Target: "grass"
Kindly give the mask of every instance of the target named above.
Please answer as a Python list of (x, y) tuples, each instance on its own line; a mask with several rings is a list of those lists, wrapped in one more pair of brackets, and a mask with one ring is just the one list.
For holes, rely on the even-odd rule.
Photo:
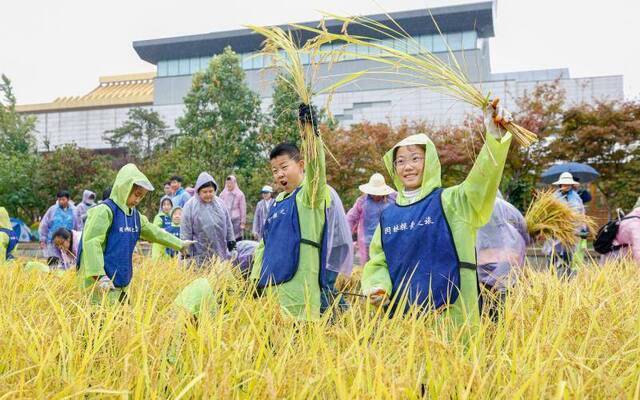
[(203, 316), (197, 327), (171, 303), (183, 287), (204, 273), (180, 270), (174, 263), (155, 264), (146, 259), (137, 259), (129, 306), (92, 306), (76, 287), (74, 271), (58, 276), (35, 272), (27, 273), (16, 267), (0, 267), (0, 375), (0, 398), (158, 398), (419, 398), (424, 390), (430, 398), (640, 398), (640, 277), (635, 264), (623, 263), (585, 268), (573, 281), (561, 281), (550, 274), (528, 271), (508, 298), (502, 319), (497, 325), (483, 317), (478, 333), (465, 344), (460, 339), (467, 327), (453, 329), (430, 316), (419, 319), (389, 319), (358, 299), (348, 312), (313, 323), (297, 325), (281, 314), (273, 298), (255, 299), (246, 292), (246, 284), (224, 264), (216, 264), (208, 276), (216, 293), (217, 313)]

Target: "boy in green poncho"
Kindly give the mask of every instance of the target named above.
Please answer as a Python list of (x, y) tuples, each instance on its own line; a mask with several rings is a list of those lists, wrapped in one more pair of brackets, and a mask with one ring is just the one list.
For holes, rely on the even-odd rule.
[(283, 310), (288, 314), (299, 320), (314, 320), (320, 318), (321, 288), (325, 271), (323, 267), (326, 243), (325, 236), (325, 210), (330, 206), (328, 187), (326, 182), (325, 157), (322, 140), (316, 130), (317, 124), (312, 108), (306, 105), (300, 105), (300, 125), (311, 124), (316, 134), (311, 143), (304, 144), (315, 148), (313, 160), (303, 160), (299, 150), (295, 145), (281, 144), (275, 147), (269, 156), (274, 179), (285, 190), (279, 194), (269, 211), (262, 239), (257, 247), (250, 277), (257, 285), (259, 291), (274, 291)]
[(161, 244), (176, 250), (184, 250), (194, 242), (183, 241), (149, 222), (145, 216), (140, 214), (136, 208), (147, 192), (154, 189), (149, 180), (132, 164), (126, 164), (119, 172), (115, 180), (109, 199), (89, 210), (79, 251), (79, 283), (82, 288), (92, 289), (93, 301), (99, 301), (102, 295), (107, 295), (109, 302), (124, 301), (133, 273), (133, 254), (137, 241), (141, 239)]
[(13, 230), (9, 215), (7, 211), (4, 207), (0, 207), (0, 264), (6, 262), (12, 258), (12, 253), (15, 249), (18, 243), (18, 238)]
[[(171, 226), (171, 214), (173, 207), (173, 203), (170, 197), (165, 195), (161, 198), (159, 211), (156, 215), (153, 220), (153, 224), (167, 231), (168, 231)], [(152, 246), (152, 260), (168, 259), (169, 255), (167, 254), (166, 247), (158, 243), (154, 243)]]
[[(392, 313), (405, 313), (415, 304), (423, 310), (446, 309), (456, 323), (460, 324), (468, 318), (475, 324), (479, 317), (475, 246), (477, 230), (489, 221), (493, 208), (494, 201), (511, 141), (511, 133), (502, 136), (501, 128), (512, 120), (510, 114), (496, 104), (496, 108), (485, 112), (485, 125), (487, 133), (484, 146), (478, 155), (475, 164), (464, 182), (459, 185), (445, 189), (441, 188), (441, 169), (436, 147), (425, 134), (413, 135), (404, 139), (387, 152), (383, 161), (398, 191), (396, 204), (384, 210), (370, 246), (370, 260), (364, 267), (362, 279), (363, 292), (374, 305), (388, 305), (391, 301)], [(406, 296), (407, 308), (399, 309), (399, 301)]]

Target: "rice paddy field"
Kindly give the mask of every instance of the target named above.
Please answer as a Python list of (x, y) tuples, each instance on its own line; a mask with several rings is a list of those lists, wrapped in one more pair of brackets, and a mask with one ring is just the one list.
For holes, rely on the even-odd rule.
[[(128, 306), (92, 305), (75, 284), (75, 273), (50, 274), (9, 266), (0, 267), (0, 399), (40, 398), (132, 398), (136, 399), (221, 398), (262, 399), (289, 398), (354, 399), (363, 398), (390, 399), (527, 398), (640, 398), (640, 278), (637, 265), (621, 262), (601, 267), (587, 266), (571, 281), (559, 279), (547, 272), (526, 271), (519, 285), (509, 295), (500, 321), (495, 323), (485, 316), (476, 330), (469, 326), (454, 328), (434, 315), (418, 318), (387, 318), (383, 311), (371, 308), (358, 298), (349, 299), (353, 306), (346, 312), (335, 312), (314, 323), (296, 324), (281, 313), (273, 298), (254, 299), (241, 277), (227, 265), (215, 264), (210, 271), (185, 271), (173, 263), (155, 263), (138, 258)], [(196, 325), (190, 317), (173, 305), (173, 299), (190, 282), (205, 275), (216, 292), (212, 305), (216, 312), (204, 313)], [(357, 276), (346, 283), (357, 291)]]

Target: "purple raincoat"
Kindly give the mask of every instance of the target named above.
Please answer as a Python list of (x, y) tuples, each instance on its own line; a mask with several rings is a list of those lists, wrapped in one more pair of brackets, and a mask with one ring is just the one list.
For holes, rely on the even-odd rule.
[(481, 283), (500, 291), (505, 291), (513, 285), (513, 278), (524, 264), (526, 253), (526, 247), (530, 240), (524, 218), (518, 209), (499, 196), (495, 201), (490, 221), (478, 231), (476, 243), (478, 270), (478, 277)]
[(387, 195), (382, 201), (378, 202), (372, 199), (370, 195), (364, 194), (357, 199), (354, 205), (347, 214), (347, 218), (352, 231), (357, 234), (357, 238), (359, 261), (363, 266), (369, 259), (369, 247), (375, 231), (379, 224), (382, 211), (391, 204), (395, 202), (396, 194)]

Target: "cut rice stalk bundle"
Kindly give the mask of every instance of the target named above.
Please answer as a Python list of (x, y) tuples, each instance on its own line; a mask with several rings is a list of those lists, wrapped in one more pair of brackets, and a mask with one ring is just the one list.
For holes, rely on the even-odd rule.
[[(393, 78), (386, 80), (416, 87), (426, 88), (462, 101), (479, 108), (484, 111), (493, 106), (491, 93), (484, 95), (467, 77), (448, 44), (449, 60), (445, 61), (424, 47), (389, 16), (394, 27), (366, 17), (346, 17), (328, 13), (324, 13), (326, 17), (341, 21), (343, 25), (341, 33), (328, 32), (323, 22), (319, 28), (295, 24), (295, 28), (316, 33), (321, 43), (344, 43), (342, 50), (331, 50), (332, 53), (340, 52), (344, 57), (354, 57), (374, 61), (382, 65), (381, 69), (365, 71), (368, 73), (387, 74)], [(379, 40), (365, 36), (348, 34), (348, 27), (351, 23), (366, 28), (373, 33), (393, 39), (407, 41), (407, 50), (388, 46)], [(528, 146), (537, 141), (536, 134), (513, 122), (509, 122), (505, 127), (521, 145)], [(356, 52), (348, 50), (354, 46), (368, 51)]]
[(581, 228), (586, 227), (589, 232), (593, 234), (595, 227), (595, 223), (591, 218), (579, 212), (565, 202), (558, 198), (554, 190), (539, 191), (535, 196), (534, 200), (529, 206), (525, 216), (526, 221), (529, 234), (534, 239), (540, 237), (558, 240), (564, 247), (569, 248), (574, 246), (579, 242), (580, 238), (577, 233)]
[[(248, 28), (265, 37), (263, 45), (262, 54), (266, 55), (271, 58), (271, 66), (277, 69), (282, 80), (296, 92), (302, 104), (312, 107), (313, 87), (318, 65), (333, 55), (328, 53), (321, 54), (318, 49), (324, 43), (320, 37), (307, 41), (304, 45), (299, 46), (290, 31), (285, 31), (278, 27), (267, 27), (248, 25)], [(306, 163), (318, 169), (318, 146), (325, 146), (320, 138), (319, 131), (313, 119), (302, 122), (298, 121), (301, 134), (302, 149), (301, 150)], [(347, 77), (327, 87), (317, 91), (316, 94), (331, 93), (337, 88), (361, 76), (365, 71)], [(312, 190), (311, 198), (313, 208), (318, 204), (317, 196), (319, 180), (316, 175), (310, 183)], [(312, 61), (306, 69), (300, 55), (308, 55)]]

